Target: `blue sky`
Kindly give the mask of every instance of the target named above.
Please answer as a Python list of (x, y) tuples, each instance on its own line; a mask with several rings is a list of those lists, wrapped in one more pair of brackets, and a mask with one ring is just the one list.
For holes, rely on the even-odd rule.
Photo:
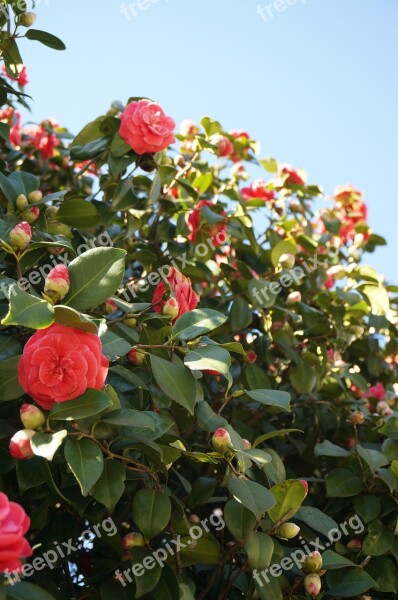
[(55, 52), (35, 42), (22, 42), (23, 57), (29, 69), (30, 83), (28, 91), (34, 98), (32, 119), (37, 121), (51, 115), (75, 133), (87, 122), (105, 111), (115, 98), (125, 102), (129, 96), (147, 96), (157, 100), (178, 123), (188, 117), (198, 121), (204, 114), (220, 120), (226, 128), (245, 129), (261, 143), (263, 157), (268, 156), (306, 168), (310, 182), (321, 184), (328, 195), (337, 184), (352, 183), (364, 191), (373, 230), (387, 238), (389, 245), (365, 260), (386, 274), (389, 280), (398, 282), (394, 256), (398, 256), (398, 202), (395, 189), (398, 148), (397, 94), (398, 90), (398, 38), (396, 31), (398, 4), (396, 0), (236, 0), (128, 0), (124, 3), (128, 17), (123, 14), (119, 0), (40, 0), (36, 10), (38, 17), (36, 27), (58, 35), (67, 45), (66, 52)]

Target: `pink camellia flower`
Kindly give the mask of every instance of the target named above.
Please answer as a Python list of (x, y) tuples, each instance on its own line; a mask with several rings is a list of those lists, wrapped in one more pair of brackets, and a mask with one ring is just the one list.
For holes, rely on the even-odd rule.
[[(179, 271), (171, 267), (169, 273), (167, 276), (167, 284), (172, 298), (175, 298), (178, 305), (178, 314), (173, 318), (172, 323), (183, 314), (191, 310), (195, 309), (199, 301), (199, 297), (193, 289), (190, 279), (186, 277)], [(157, 286), (153, 295), (152, 302), (155, 312), (162, 313), (168, 299), (163, 298), (167, 290), (164, 282), (162, 281)]]
[(193, 139), (195, 136), (199, 131), (199, 129), (195, 123), (190, 119), (185, 119), (185, 120), (181, 122), (180, 126), (180, 130), (179, 130), (181, 135), (189, 139)]
[(379, 400), (384, 400), (386, 396), (386, 392), (384, 387), (382, 383), (378, 382), (378, 383), (370, 387), (366, 395), (368, 397), (375, 398)]
[(357, 189), (351, 184), (348, 184), (344, 186), (337, 186), (335, 189), (334, 196), (336, 200), (342, 202), (343, 204), (351, 200), (362, 200), (362, 192)]
[(247, 132), (243, 130), (232, 130), (228, 133), (243, 146), (242, 147), (233, 152), (230, 159), (234, 162), (238, 162), (239, 160), (248, 158), (248, 153), (250, 149), (249, 141), (251, 138)]
[(267, 189), (267, 183), (262, 180), (256, 180), (248, 187), (242, 188), (241, 193), (244, 200), (249, 201), (253, 199), (259, 199), (264, 201), (268, 201), (274, 199), (275, 195), (273, 190)]
[(36, 150), (40, 151), (42, 156), (44, 160), (48, 160), (54, 156), (54, 152), (56, 147), (58, 146), (60, 142), (56, 135), (52, 133), (49, 133), (43, 125), (38, 125), (30, 128), (25, 131), (27, 138), (28, 142), (33, 145)]
[(219, 452), (224, 452), (231, 444), (231, 438), (229, 433), (226, 429), (222, 428), (217, 428), (212, 437), (212, 444), (215, 450)]
[(18, 368), (19, 383), (25, 391), (29, 395), (44, 409), (50, 410), (55, 402), (63, 402), (71, 400), (83, 394), (87, 388), (102, 389), (108, 372), (108, 359), (102, 353), (102, 345), (98, 336), (75, 328), (68, 327), (58, 324), (54, 324), (47, 328), (36, 332), (26, 343)]
[(166, 116), (159, 104), (144, 99), (137, 102), (132, 102), (127, 105), (121, 116), (121, 124), (119, 132), (121, 137), (137, 154), (141, 155), (147, 153), (156, 153), (166, 148), (175, 141), (174, 135), (175, 123), (171, 117)]
[(70, 278), (68, 268), (62, 264), (58, 264), (49, 273), (45, 281), (44, 293), (51, 302), (53, 304), (65, 298), (69, 290), (70, 284)]
[(29, 429), (23, 429), (14, 434), (10, 441), (9, 448), (10, 453), (12, 457), (19, 460), (23, 460), (28, 459), (34, 456), (34, 453), (31, 447), (31, 438), (35, 435), (36, 431)]
[(229, 157), (233, 154), (234, 148), (232, 143), (227, 137), (219, 135), (215, 138), (215, 142), (217, 146), (218, 150), (218, 156), (221, 157)]
[(188, 214), (187, 223), (188, 228), (191, 233), (187, 236), (189, 241), (194, 242), (201, 233), (210, 238), (214, 247), (217, 247), (225, 242), (227, 237), (226, 230), (225, 212), (223, 210), (221, 215), (224, 219), (215, 223), (211, 223), (203, 219), (201, 212), (204, 207), (209, 207), (210, 209), (216, 205), (211, 200), (201, 200), (192, 211)]
[(4, 73), (10, 80), (15, 81), (22, 87), (23, 87), (29, 83), (27, 76), (27, 67), (24, 65), (22, 69), (19, 73), (18, 77), (14, 77), (8, 74), (4, 65), (3, 64), (2, 69)]
[(33, 405), (32, 404), (24, 403), (20, 410), (20, 416), (22, 423), (24, 427), (31, 430), (35, 430), (43, 426), (45, 422), (45, 416), (40, 409)]
[(22, 221), (15, 226), (11, 231), (9, 236), (9, 240), (11, 247), (15, 250), (21, 251), (25, 249), (29, 246), (32, 236), (31, 228), (28, 222)]
[(288, 164), (280, 164), (278, 171), (278, 175), (281, 176), (287, 175), (289, 176), (285, 179), (285, 183), (289, 184), (300, 185), (305, 185), (305, 181), (303, 178), (294, 167)]
[(29, 543), (24, 537), (30, 526), (30, 520), (22, 507), (18, 504), (10, 501), (4, 493), (0, 492), (0, 573), (12, 571), (20, 571), (22, 567), (21, 558), (26, 558), (32, 555), (32, 550)]

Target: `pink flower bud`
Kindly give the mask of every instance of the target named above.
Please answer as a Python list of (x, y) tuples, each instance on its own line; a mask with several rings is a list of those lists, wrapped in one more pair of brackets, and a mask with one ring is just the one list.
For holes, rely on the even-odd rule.
[(69, 271), (65, 265), (60, 264), (54, 267), (49, 273), (46, 279), (44, 289), (44, 293), (53, 304), (63, 299), (68, 294), (70, 283)]
[(10, 233), (9, 240), (10, 244), (14, 250), (19, 250), (21, 251), (27, 248), (31, 240), (32, 234), (31, 228), (28, 222), (22, 221), (15, 226)]
[(280, 267), (288, 269), (292, 269), (295, 263), (295, 257), (293, 254), (289, 253), (285, 253), (280, 256), (279, 261), (279, 265)]
[(302, 565), (302, 569), (304, 572), (313, 573), (318, 572), (322, 567), (323, 562), (321, 554), (317, 551), (314, 551), (303, 560)]
[(128, 549), (139, 546), (140, 547), (145, 546), (145, 541), (143, 536), (139, 533), (135, 532), (132, 532), (126, 535), (125, 535), (121, 541), (121, 544), (123, 548)]
[(255, 363), (257, 359), (257, 355), (255, 351), (248, 351), (246, 355), (245, 360), (247, 363), (251, 364)]
[(220, 136), (217, 141), (218, 152), (218, 156), (221, 157), (227, 157), (231, 156), (234, 150), (233, 144), (232, 143), (229, 139), (224, 136)]
[(346, 547), (351, 550), (353, 550), (360, 549), (362, 545), (360, 539), (356, 538), (351, 540), (346, 544)]
[(378, 413), (384, 417), (391, 416), (393, 413), (393, 411), (386, 401), (379, 401), (377, 404), (376, 409), (377, 413)]
[(134, 365), (138, 365), (142, 364), (145, 359), (145, 353), (135, 348), (133, 348), (128, 352), (127, 357), (130, 363)]
[(113, 299), (111, 298), (110, 298), (106, 300), (104, 304), (104, 312), (106, 315), (110, 315), (111, 314), (117, 310), (117, 306)]
[(28, 459), (34, 456), (33, 451), (31, 447), (31, 440), (36, 432), (30, 429), (23, 429), (14, 434), (10, 441), (9, 448), (10, 453), (12, 457), (21, 460)]
[(300, 480), (298, 481), (302, 484), (305, 489), (306, 495), (308, 492), (308, 482), (304, 480)]
[(219, 452), (224, 453), (228, 448), (231, 444), (231, 439), (229, 434), (227, 430), (223, 428), (218, 428), (214, 433), (212, 439), (212, 444), (215, 450)]
[(299, 302), (301, 302), (301, 297), (302, 299), (301, 293), (298, 291), (293, 291), (295, 292), (291, 292), (287, 297), (287, 305), (291, 306)]
[(277, 537), (287, 540), (291, 539), (297, 536), (300, 531), (300, 527), (295, 524), (290, 522), (287, 522), (282, 524), (277, 528), (276, 533)]
[(176, 299), (177, 298), (171, 297), (165, 304), (163, 308), (163, 314), (168, 316), (174, 319), (176, 318), (179, 312), (179, 305)]
[(200, 517), (196, 514), (191, 514), (188, 519), (189, 522), (194, 524), (198, 524), (201, 523)]
[(36, 206), (31, 206), (23, 212), (21, 216), (21, 218), (29, 223), (34, 223), (32, 222), (36, 221), (39, 216), (40, 212), (39, 208)]
[(309, 595), (313, 598), (315, 598), (319, 594), (321, 590), (321, 585), (322, 587), (320, 576), (314, 573), (306, 576), (304, 580), (304, 585), (305, 589)]
[(20, 410), (20, 417), (23, 424), (25, 428), (35, 430), (42, 427), (45, 422), (45, 416), (40, 409), (33, 405), (25, 403), (22, 406)]
[(251, 443), (246, 439), (242, 439), (242, 442), (246, 449), (251, 449), (252, 447)]

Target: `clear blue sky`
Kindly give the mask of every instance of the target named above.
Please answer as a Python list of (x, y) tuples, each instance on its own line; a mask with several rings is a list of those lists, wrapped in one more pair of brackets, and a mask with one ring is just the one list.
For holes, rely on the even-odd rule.
[[(398, 0), (266, 0), (260, 3), (253, 0), (126, 0), (130, 20), (122, 13), (120, 0), (40, 0), (36, 11), (38, 15), (37, 27), (58, 35), (67, 45), (66, 52), (55, 52), (35, 42), (25, 42), (22, 46), (31, 81), (28, 90), (34, 99), (32, 116), (36, 121), (51, 115), (75, 133), (87, 122), (105, 111), (114, 98), (126, 101), (129, 96), (147, 96), (157, 100), (177, 122), (187, 117), (198, 120), (206, 114), (218, 119), (228, 128), (244, 128), (262, 143), (262, 157), (269, 156), (306, 168), (311, 182), (321, 184), (329, 195), (337, 184), (352, 183), (364, 191), (373, 229), (388, 239), (389, 246), (369, 256), (367, 262), (387, 274), (388, 278), (398, 283), (398, 274), (395, 261), (398, 254), (398, 202), (396, 188), (398, 137), (397, 101), (398, 91)], [(259, 4), (264, 8), (264, 18), (257, 12)]]

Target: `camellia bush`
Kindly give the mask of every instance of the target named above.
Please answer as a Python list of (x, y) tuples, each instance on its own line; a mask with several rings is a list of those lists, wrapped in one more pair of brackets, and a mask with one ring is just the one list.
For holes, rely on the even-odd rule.
[(0, 261), (0, 600), (47, 600), (136, 598), (166, 600), (357, 598), (363, 600), (396, 599), (398, 588), (397, 494), (398, 482), (397, 287), (387, 285), (383, 277), (363, 261), (364, 254), (385, 243), (369, 226), (362, 192), (350, 185), (338, 187), (333, 196), (325, 198), (321, 188), (310, 183), (304, 171), (271, 158), (260, 159), (258, 145), (245, 130), (225, 131), (220, 123), (205, 116), (198, 125), (186, 120), (178, 131), (173, 118), (156, 101), (136, 96), (114, 104), (74, 136), (52, 119), (23, 127), (20, 106), (27, 106), (28, 75), (16, 43), (21, 35), (62, 51), (62, 41), (33, 27), (34, 15), (16, 2), (4, 2), (0, 50), (4, 64), (0, 85)]

